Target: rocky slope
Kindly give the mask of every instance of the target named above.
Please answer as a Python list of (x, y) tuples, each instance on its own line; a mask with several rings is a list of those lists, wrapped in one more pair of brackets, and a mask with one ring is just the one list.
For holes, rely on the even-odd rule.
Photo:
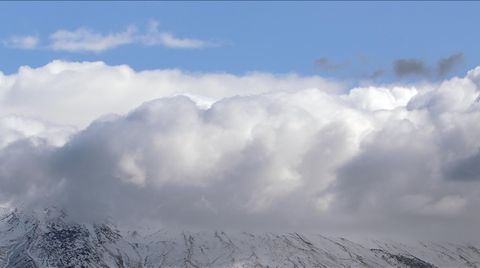
[(335, 238), (318, 235), (304, 235), (297, 233), (278, 234), (270, 233), (263, 234), (212, 232), (175, 232), (161, 231), (143, 234), (133, 230), (120, 232), (113, 224), (106, 223), (92, 224), (80, 224), (73, 221), (61, 210), (50, 209), (39, 213), (24, 213), (17, 211), (0, 211), (0, 267), (227, 267), (475, 267), (480, 266), (480, 245), (447, 243), (419, 242), (408, 245), (396, 242), (389, 242), (372, 240), (368, 245), (353, 242), (343, 238)]

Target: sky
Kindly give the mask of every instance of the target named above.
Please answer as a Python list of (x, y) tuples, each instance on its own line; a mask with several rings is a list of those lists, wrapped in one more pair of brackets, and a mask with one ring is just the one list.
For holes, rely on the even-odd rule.
[(349, 236), (388, 236), (414, 239), (479, 240), (478, 227), (480, 223), (480, 72), (476, 30), (480, 5), (474, 2), (179, 2), (0, 2), (0, 203), (0, 207), (40, 210), (52, 206), (61, 207), (79, 221), (97, 221), (107, 217), (123, 224), (147, 223), (164, 228), (313, 232)]
[[(275, 3), (233, 2), (226, 3), (210, 2), (175, 2), (152, 2), (64, 2), (24, 2), (18, 3), (2, 2), (0, 11), (1, 35), (4, 45), (0, 49), (0, 68), (3, 72), (12, 73), (21, 65), (40, 66), (54, 59), (62, 59), (74, 61), (89, 61), (100, 60), (110, 64), (127, 64), (136, 70), (163, 68), (177, 68), (194, 72), (225, 72), (242, 74), (254, 71), (332, 76), (356, 80), (374, 75), (383, 69), (385, 76), (391, 71), (393, 61), (400, 59), (417, 59), (434, 66), (438, 60), (462, 52), (465, 60), (452, 73), (460, 75), (476, 65), (479, 59), (476, 44), (480, 41), (472, 27), (480, 22), (477, 12), (480, 4), (473, 2), (391, 2), (387, 3), (371, 2), (279, 2)], [(146, 32), (152, 20), (158, 24), (158, 31), (168, 32), (179, 38), (193, 38), (212, 43), (200, 49), (174, 49), (159, 45), (143, 45), (137, 42), (117, 46), (100, 51), (79, 51), (72, 53), (63, 49), (48, 49), (52, 33), (61, 30), (74, 31), (80, 28), (86, 28), (93, 32), (104, 34), (125, 32), (130, 25), (136, 27), (138, 32)], [(6, 46), (5, 41), (16, 36), (30, 36), (38, 39), (37, 49), (18, 49), (12, 44)], [(314, 63), (319, 59), (327, 59), (330, 64), (324, 68)]]

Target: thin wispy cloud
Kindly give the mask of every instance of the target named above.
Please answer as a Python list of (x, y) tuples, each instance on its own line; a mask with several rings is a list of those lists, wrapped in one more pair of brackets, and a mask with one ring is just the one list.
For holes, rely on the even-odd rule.
[(355, 76), (355, 67), (363, 70), (361, 75), (358, 76), (362, 79), (375, 80), (383, 77), (387, 77), (399, 79), (410, 78), (433, 80), (437, 80), (445, 78), (453, 73), (464, 61), (464, 55), (462, 51), (439, 58), (434, 64), (432, 64), (420, 58), (399, 58), (394, 60), (388, 68), (382, 67), (378, 67), (374, 69), (369, 65), (367, 60), (363, 55), (361, 58), (341, 63), (326, 57), (321, 57), (314, 61), (314, 63), (317, 69), (332, 74), (337, 74), (346, 73), (350, 77)]
[(39, 43), (39, 39), (37, 36), (33, 35), (19, 35), (17, 36), (13, 36), (9, 38), (3, 42), (7, 47), (23, 49), (36, 49)]
[(202, 48), (210, 46), (216, 46), (217, 44), (198, 39), (190, 38), (182, 38), (174, 36), (172, 33), (159, 31), (159, 24), (155, 21), (151, 21), (149, 27), (148, 31), (146, 34), (138, 36), (138, 42), (144, 45), (151, 46), (158, 45), (162, 45), (166, 47), (173, 48)]
[(387, 72), (383, 69), (380, 68), (361, 76), (363, 77), (372, 80), (374, 80), (383, 76)]
[(324, 71), (336, 71), (346, 67), (347, 64), (345, 63), (341, 63), (333, 62), (332, 60), (325, 57), (321, 57), (314, 62), (317, 67), (318, 68)]
[(73, 31), (63, 30), (56, 31), (50, 35), (50, 43), (48, 47), (54, 50), (60, 50), (73, 52), (84, 51), (100, 52), (120, 46), (135, 43), (135, 34), (137, 30), (135, 26), (129, 26), (124, 32), (103, 34), (87, 28), (79, 28)]
[(54, 32), (49, 35), (45, 44), (40, 46), (40, 38), (36, 36), (13, 36), (3, 42), (4, 44), (12, 48), (27, 49), (45, 48), (57, 51), (78, 52), (93, 52), (97, 53), (123, 46), (129, 45), (160, 46), (176, 49), (198, 49), (207, 47), (218, 46), (216, 43), (194, 38), (186, 37), (179, 37), (170, 32), (159, 30), (158, 22), (152, 21), (146, 31), (142, 32), (137, 26), (133, 25), (128, 26), (125, 30), (117, 32), (101, 32), (85, 27), (80, 27), (73, 30), (61, 29)]

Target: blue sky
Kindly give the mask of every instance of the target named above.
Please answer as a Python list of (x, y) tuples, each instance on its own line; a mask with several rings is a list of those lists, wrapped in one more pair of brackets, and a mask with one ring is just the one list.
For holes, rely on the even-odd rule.
[[(371, 75), (379, 69), (387, 73), (392, 67), (392, 62), (398, 59), (417, 59), (433, 66), (440, 59), (461, 52), (464, 60), (451, 73), (461, 75), (479, 63), (478, 46), (480, 38), (476, 33), (476, 25), (480, 25), (480, 3), (424, 2), (264, 2), (260, 3), (246, 2), (143, 2), (139, 3), (125, 2), (23, 2), (19, 3), (1, 2), (0, 7), (0, 38), (3, 42), (0, 48), (0, 70), (5, 73), (15, 72), (20, 65), (41, 66), (55, 59), (75, 61), (104, 61), (109, 64), (127, 64), (137, 70), (160, 68), (176, 68), (196, 72), (227, 72), (239, 74), (255, 71), (278, 73), (292, 72), (307, 75), (315, 74), (346, 78), (357, 78)], [(50, 35), (59, 30), (74, 31), (82, 27), (101, 34), (124, 32), (129, 25), (135, 25), (139, 32), (145, 31), (151, 21), (158, 21), (158, 30), (168, 32), (179, 38), (192, 38), (206, 41), (215, 45), (195, 49), (169, 48), (161, 45), (147, 46), (136, 43), (114, 47), (100, 52), (55, 50), (47, 48)], [(12, 36), (36, 36), (40, 43), (36, 49), (19, 49), (7, 44)], [(315, 60), (325, 58), (333, 68), (322, 68), (315, 64)]]

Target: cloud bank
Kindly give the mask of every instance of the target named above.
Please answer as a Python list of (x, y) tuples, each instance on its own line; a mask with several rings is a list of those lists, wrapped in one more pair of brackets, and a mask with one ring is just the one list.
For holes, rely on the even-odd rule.
[[(272, 230), (306, 230), (324, 233), (382, 233), (418, 237), (477, 239), (479, 199), (480, 119), (480, 68), (472, 70), (464, 77), (421, 86), (371, 86), (343, 90), (339, 85), (317, 77), (279, 76), (264, 74), (238, 76), (226, 74), (187, 74), (177, 70), (134, 71), (126, 66), (108, 66), (102, 63), (77, 63), (57, 61), (36, 69), (22, 67), (17, 74), (0, 76), (2, 117), (19, 118), (0, 125), (1, 137), (14, 133), (9, 140), (2, 139), (0, 154), (0, 204), (38, 208), (50, 205), (63, 206), (80, 219), (89, 220), (108, 215), (120, 221), (153, 220), (167, 227)], [(26, 120), (36, 114), (38, 125)], [(21, 125), (37, 125), (35, 131)]]

